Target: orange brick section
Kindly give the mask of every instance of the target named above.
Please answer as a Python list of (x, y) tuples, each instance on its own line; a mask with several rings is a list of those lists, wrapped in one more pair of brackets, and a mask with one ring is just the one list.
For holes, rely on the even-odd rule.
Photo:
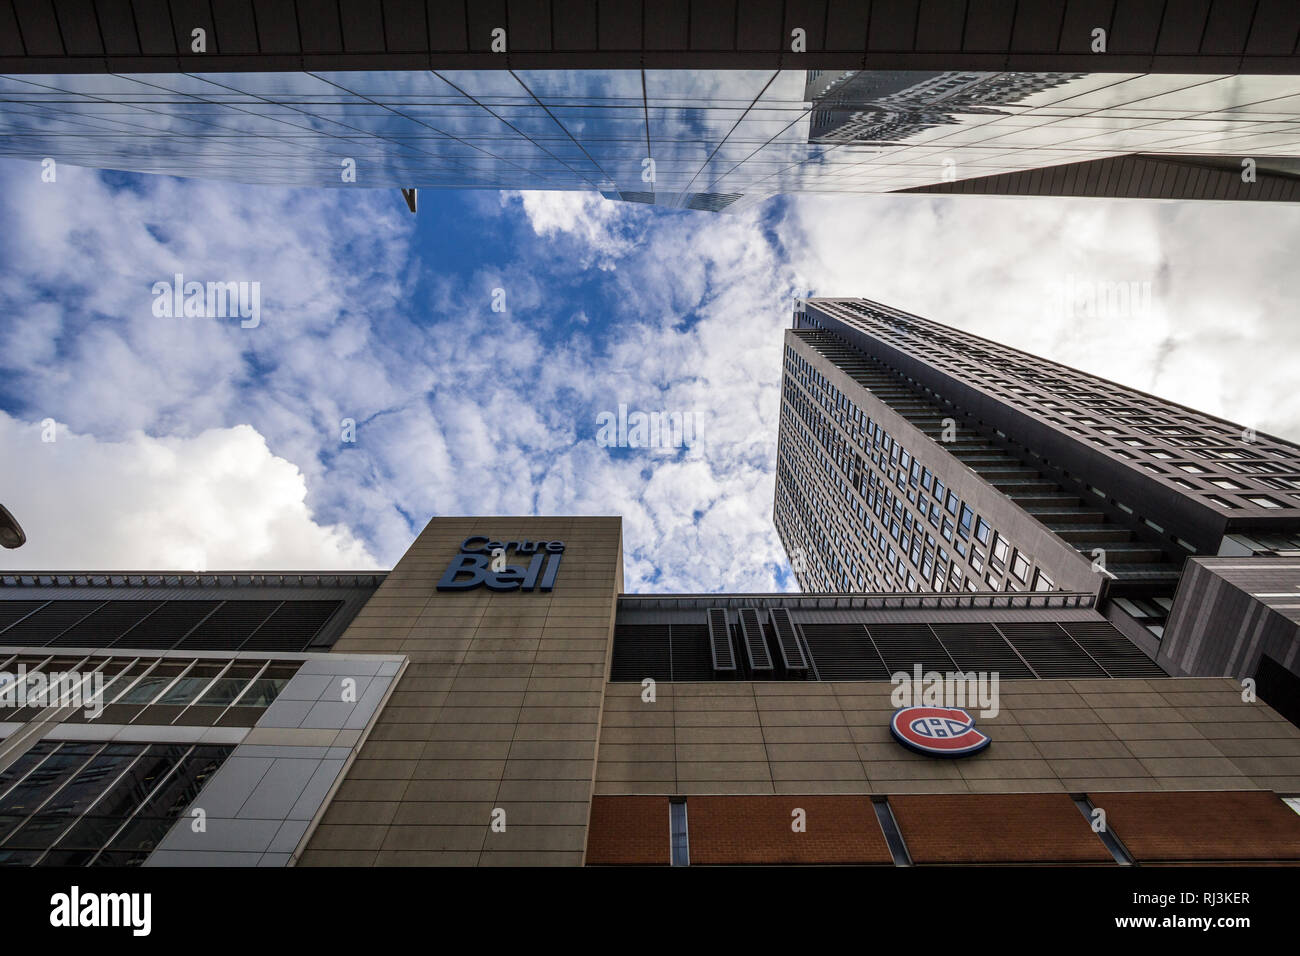
[[(892, 858), (869, 798), (858, 795), (783, 796), (691, 796), (687, 802), (687, 812), (690, 864), (892, 864)], [(805, 810), (806, 832), (793, 832), (793, 812), (797, 807)]]
[(586, 856), (586, 865), (668, 865), (670, 861), (670, 836), (669, 799), (665, 796), (594, 796), (592, 800)]
[(888, 800), (914, 863), (981, 864), (1012, 863), (1114, 863), (1114, 859), (1071, 799), (1063, 793), (1041, 794), (943, 794), (892, 796)]
[(1138, 862), (1260, 861), (1300, 861), (1300, 817), (1270, 791), (1173, 791), (1169, 792), (1133, 792), (1088, 794), (1094, 805), (1105, 810), (1110, 828)]

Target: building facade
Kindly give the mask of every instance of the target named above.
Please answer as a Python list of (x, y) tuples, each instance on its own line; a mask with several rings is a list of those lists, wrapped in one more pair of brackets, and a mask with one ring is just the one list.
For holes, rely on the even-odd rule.
[[(260, 72), (317, 68), (334, 70), (619, 68), (738, 69), (779, 68), (795, 60), (807, 68), (926, 70), (940, 57), (954, 68), (1036, 70), (1046, 61), (1061, 69), (1090, 70), (1101, 57), (1114, 69), (1164, 73), (1300, 73), (1296, 44), (1300, 23), (1287, 0), (1223, 0), (1171, 6), (1159, 0), (1067, 0), (1035, 5), (967, 0), (645, 0), (488, 0), (468, 6), (457, 0), (300, 0), (289, 6), (268, 2), (201, 4), (180, 0), (97, 0), (93, 4), (40, 0), (13, 0), (0, 7), (0, 72), (160, 72), (204, 70), (216, 62), (222, 70)], [(201, 55), (192, 48), (194, 29), (206, 31), (206, 49)], [(1096, 30), (1106, 32), (1104, 56), (1098, 48)]]
[(1248, 554), (1295, 547), (1300, 538), (1300, 446), (868, 300), (808, 300), (786, 337), (774, 518), (802, 588), (811, 591), (1086, 591), (1097, 595), (1100, 611), (1151, 656), (1156, 656), (1187, 557)]
[(711, 211), (740, 210), (777, 194), (931, 192), (1271, 201), (1300, 200), (1300, 76), (1113, 72), (884, 71), (615, 69), (220, 72), (197, 67), (192, 72), (0, 74), (0, 155), (49, 163), (265, 185), (351, 188), (580, 190), (634, 202)]
[[(889, 594), (623, 595), (619, 518), (434, 518), (388, 574), (5, 574), (0, 584), (0, 801), (0, 862), (9, 865), (436, 866), (819, 863), (863, 864), (1300, 862), (1300, 729), (1231, 679), (1173, 677), (1098, 613), (1096, 594), (1085, 590)], [(899, 723), (900, 707), (929, 706), (933, 690), (954, 733), (986, 741), (965, 757), (932, 757)], [(100, 692), (42, 700), (39, 688), (70, 687), (62, 673)]]

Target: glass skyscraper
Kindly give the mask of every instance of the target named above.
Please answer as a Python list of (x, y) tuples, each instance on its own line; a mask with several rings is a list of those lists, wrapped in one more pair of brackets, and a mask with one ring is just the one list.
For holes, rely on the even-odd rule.
[(710, 210), (735, 209), (777, 194), (927, 191), (1229, 199), (1295, 200), (1300, 156), (1300, 77), (1160, 74), (648, 69), (642, 70), (551, 70), (18, 75), (0, 76), (0, 155), (102, 168), (271, 185), (586, 190), (625, 200)]

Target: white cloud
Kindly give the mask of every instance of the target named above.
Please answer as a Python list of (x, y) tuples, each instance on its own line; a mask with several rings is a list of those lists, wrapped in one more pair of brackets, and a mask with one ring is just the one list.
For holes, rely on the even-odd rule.
[[(1119, 201), (1112, 200), (971, 197), (880, 196), (857, 198), (801, 198), (792, 201), (781, 234), (788, 240), (801, 281), (821, 295), (870, 298), (1180, 403), (1292, 439), (1300, 434), (1300, 396), (1291, 385), (1300, 348), (1300, 277), (1291, 260), (1300, 241), (1300, 222), (1285, 204)], [(1071, 283), (1099, 288), (1105, 283), (1149, 283), (1151, 305), (1146, 311), (1090, 316), (1080, 307), (1072, 319), (1058, 315), (1058, 302)]]
[(43, 442), (41, 423), (25, 423), (0, 412), (0, 446), (6, 450), (0, 482), (5, 504), (23, 526), (29, 541), (20, 549), (0, 552), (0, 568), (40, 570), (303, 570), (376, 569), (379, 564), (345, 526), (317, 524), (306, 504), (306, 481), (297, 466), (271, 454), (263, 437), (249, 426), (207, 430), (189, 438), (151, 438), (137, 432), (118, 442), (106, 442), (59, 427), (54, 442)]
[[(206, 547), (208, 567), (391, 567), (431, 514), (622, 514), (630, 591), (773, 590), (789, 582), (771, 519), (783, 336), (794, 290), (872, 298), (1275, 432), (1300, 432), (1300, 405), (1287, 374), (1300, 343), (1293, 303), (1300, 291), (1286, 255), (1299, 238), (1286, 210), (1270, 207), (873, 196), (793, 199), (763, 211), (728, 216), (659, 209), (561, 192), (501, 194), (478, 238), (493, 250), (458, 271), (423, 251), (393, 197), (334, 190), (311, 192), (146, 179), (140, 188), (113, 190), (91, 173), (61, 170), (58, 191), (19, 182), (12, 166), (0, 169), (0, 205), (16, 227), (1, 238), (0, 400), (27, 422), (51, 415), (70, 426), (33, 476), (8, 444), (34, 428), (9, 421), (0, 462), (0, 491), (30, 532), (32, 545), (0, 557), (9, 567), (182, 566)], [(151, 281), (177, 269), (196, 276), (264, 279), (263, 326), (252, 331), (207, 320), (161, 327), (135, 315)], [(594, 440), (597, 411), (636, 410), (692, 413), (702, 422), (701, 441), (687, 453), (599, 448)], [(1150, 280), (1153, 307), (1141, 320), (1049, 321), (1054, 285), (1068, 274), (1085, 281)], [(491, 289), (506, 288), (509, 312), (491, 312)], [(343, 418), (356, 421), (356, 444), (339, 441)]]

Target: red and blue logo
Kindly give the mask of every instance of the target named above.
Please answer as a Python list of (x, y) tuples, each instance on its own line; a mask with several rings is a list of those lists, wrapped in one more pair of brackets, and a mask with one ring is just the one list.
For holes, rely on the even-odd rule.
[(959, 757), (979, 752), (989, 745), (990, 738), (974, 728), (974, 718), (963, 709), (926, 706), (913, 706), (896, 711), (891, 721), (891, 731), (898, 741), (913, 751), (930, 756)]

